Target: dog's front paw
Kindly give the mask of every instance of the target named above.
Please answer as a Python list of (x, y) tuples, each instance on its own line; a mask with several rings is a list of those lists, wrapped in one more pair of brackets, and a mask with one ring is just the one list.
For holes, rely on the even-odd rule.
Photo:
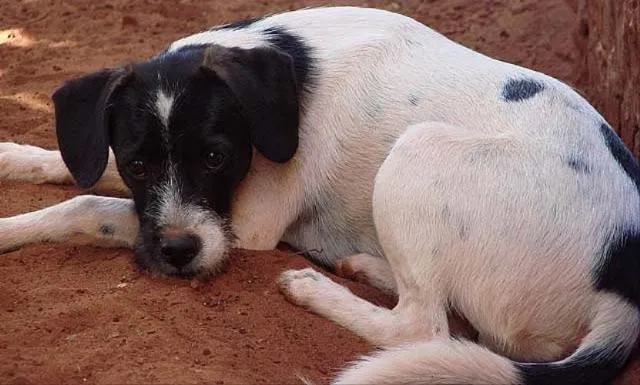
[(279, 287), (284, 296), (291, 302), (300, 306), (309, 306), (311, 301), (315, 296), (322, 295), (323, 292), (322, 287), (332, 283), (328, 278), (311, 268), (306, 268), (301, 270), (289, 270), (282, 273), (279, 279)]

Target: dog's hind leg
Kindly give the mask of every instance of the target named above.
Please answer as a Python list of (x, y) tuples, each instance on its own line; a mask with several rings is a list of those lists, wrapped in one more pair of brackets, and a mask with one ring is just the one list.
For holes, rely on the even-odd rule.
[(36, 211), (6, 218), (0, 218), (0, 253), (10, 251), (27, 244), (50, 241), (54, 242), (78, 244), (87, 244), (106, 247), (125, 247), (132, 248), (138, 235), (138, 218), (134, 208), (133, 201), (129, 199), (106, 197), (90, 195), (82, 195), (50, 207)]
[(390, 265), (384, 258), (372, 256), (368, 254), (361, 253), (352, 255), (342, 258), (336, 262), (336, 275), (369, 285), (382, 291), (389, 294), (397, 295), (397, 288)]
[[(37, 184), (56, 184), (71, 185), (75, 183), (64, 162), (59, 151), (55, 150), (47, 150), (39, 147), (8, 142), (0, 142), (0, 179), (17, 180)], [(115, 163), (115, 159), (112, 152), (110, 152), (108, 165), (103, 175), (96, 185), (92, 187), (91, 191), (107, 194), (122, 195), (128, 196), (129, 192), (119, 176)]]
[(281, 275), (279, 283), (281, 291), (291, 302), (308, 308), (312, 311), (327, 318), (352, 331), (369, 342), (380, 347), (395, 346), (404, 343), (424, 340), (439, 336), (448, 336), (449, 332), (446, 305), (437, 301), (429, 301), (425, 298), (417, 300), (409, 294), (400, 296), (398, 304), (395, 308), (390, 310), (373, 304), (355, 295), (351, 291), (312, 269), (308, 268), (301, 270), (292, 270), (286, 271)]

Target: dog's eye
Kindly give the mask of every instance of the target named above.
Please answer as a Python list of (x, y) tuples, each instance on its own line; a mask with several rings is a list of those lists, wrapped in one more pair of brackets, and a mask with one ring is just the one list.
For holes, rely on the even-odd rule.
[(211, 170), (215, 170), (221, 167), (226, 159), (226, 155), (222, 152), (218, 151), (211, 151), (206, 154), (205, 161), (205, 166)]
[(133, 177), (137, 179), (144, 179), (146, 176), (146, 167), (143, 161), (138, 160), (134, 160), (136, 161), (132, 161), (127, 167), (127, 170), (129, 174)]

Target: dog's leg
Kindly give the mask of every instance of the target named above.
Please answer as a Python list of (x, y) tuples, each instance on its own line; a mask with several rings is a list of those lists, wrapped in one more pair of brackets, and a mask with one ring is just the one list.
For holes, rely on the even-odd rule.
[[(73, 185), (74, 181), (62, 159), (59, 150), (46, 150), (39, 147), (8, 142), (0, 142), (0, 179), (6, 179), (22, 181), (37, 184), (49, 183), (54, 184)], [(115, 159), (112, 152), (110, 152), (108, 165), (102, 177), (91, 190), (96, 192), (121, 195), (129, 195), (129, 192), (119, 176), (115, 163)]]
[(368, 254), (361, 253), (344, 257), (336, 262), (336, 275), (369, 285), (382, 291), (389, 294), (397, 294), (397, 288), (390, 265), (385, 259), (379, 257), (375, 257)]
[(133, 201), (128, 199), (105, 197), (89, 195), (83, 195), (44, 209), (7, 218), (0, 218), (0, 252), (6, 252), (27, 244), (46, 241), (79, 244), (87, 244), (106, 247), (133, 247), (138, 234), (138, 219), (134, 207)]
[(394, 346), (403, 343), (428, 339), (438, 336), (448, 336), (449, 332), (446, 308), (445, 304), (434, 301), (430, 303), (423, 298), (418, 301), (408, 294), (401, 295), (397, 306), (391, 310), (377, 306), (356, 296), (347, 288), (338, 284), (310, 268), (300, 270), (288, 270), (281, 275), (279, 283), (282, 292), (291, 302), (308, 308), (312, 311), (329, 319), (354, 332), (372, 344), (382, 347)]
[(256, 250), (269, 250), (274, 249), (282, 238), (288, 226), (292, 223), (296, 216), (304, 195), (298, 175), (299, 171), (295, 160), (285, 164), (275, 164), (255, 152), (250, 177), (245, 178), (235, 190), (232, 205), (232, 224), (233, 232), (237, 239), (234, 247), (245, 249)]

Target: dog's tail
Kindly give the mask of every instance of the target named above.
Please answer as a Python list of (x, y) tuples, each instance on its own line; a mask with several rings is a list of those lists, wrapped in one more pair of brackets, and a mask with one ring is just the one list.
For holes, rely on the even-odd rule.
[(335, 380), (335, 384), (498, 384), (547, 385), (600, 385), (609, 384), (624, 365), (632, 351), (640, 330), (640, 314), (636, 306), (611, 293), (602, 293), (597, 303), (589, 332), (574, 353), (560, 361), (548, 363), (520, 363), (514, 362), (472, 342), (450, 339), (438, 339), (385, 350), (373, 356), (365, 357), (340, 374)]

